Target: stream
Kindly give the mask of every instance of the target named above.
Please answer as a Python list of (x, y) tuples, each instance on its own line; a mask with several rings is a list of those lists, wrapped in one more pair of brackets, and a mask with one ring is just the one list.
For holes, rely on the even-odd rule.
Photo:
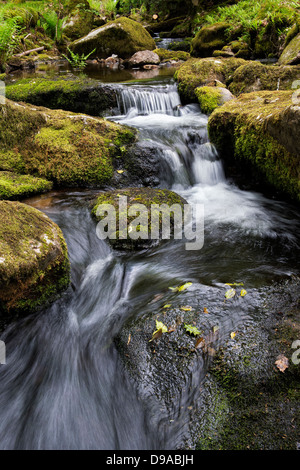
[[(234, 328), (237, 312), (220, 311), (216, 306), (216, 293), (224, 289), (224, 282), (242, 282), (249, 294), (270, 285), (275, 281), (299, 273), (297, 262), (299, 254), (299, 214), (293, 206), (283, 201), (269, 199), (262, 194), (240, 189), (225, 177), (222, 161), (207, 137), (207, 118), (195, 103), (183, 107), (172, 79), (158, 78), (154, 81), (116, 85), (120, 113), (107, 119), (138, 128), (140, 139), (153, 143), (160, 151), (160, 187), (174, 190), (192, 204), (203, 204), (205, 235), (203, 249), (186, 251), (184, 240), (171, 240), (156, 247), (136, 253), (114, 252), (107, 243), (97, 238), (95, 224), (91, 217), (89, 203), (97, 190), (72, 190), (56, 191), (24, 201), (43, 211), (61, 227), (67, 242), (71, 265), (72, 286), (67, 293), (45, 310), (9, 325), (0, 337), (6, 344), (6, 365), (0, 367), (0, 449), (177, 449), (182, 445), (182, 432), (188, 425), (189, 415), (183, 411), (178, 414), (178, 427), (168, 426), (160, 415), (159, 409), (140, 397), (113, 341), (128, 319), (142, 315), (151, 300), (171, 286), (190, 281), (194, 284), (187, 294), (190, 305), (205, 294), (206, 306), (216, 320), (227, 322)], [(239, 316), (251, 317), (254, 322), (259, 313), (256, 307), (256, 295), (250, 296)]]

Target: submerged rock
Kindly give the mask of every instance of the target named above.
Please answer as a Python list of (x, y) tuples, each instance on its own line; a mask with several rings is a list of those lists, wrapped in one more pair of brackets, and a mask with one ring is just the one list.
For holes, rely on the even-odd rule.
[(242, 173), (246, 174), (248, 179), (251, 174), (254, 180), (271, 188), (276, 191), (286, 195), (296, 201), (300, 201), (299, 151), (300, 145), (299, 129), (300, 121), (300, 112), (298, 92), (288, 91), (259, 91), (261, 92), (245, 93), (238, 98), (230, 101), (214, 111), (210, 117), (208, 124), (209, 136), (224, 159), (227, 166), (239, 167)]
[(142, 25), (128, 18), (121, 17), (113, 21), (109, 22), (105, 25), (93, 30), (87, 35), (73, 42), (70, 46), (74, 53), (83, 54), (88, 54), (95, 49), (95, 52), (90, 56), (92, 57), (105, 58), (114, 54), (115, 54), (124, 59), (130, 58), (135, 53), (142, 50), (151, 50), (155, 49), (155, 43), (150, 35)]
[(126, 157), (128, 149), (135, 141), (135, 131), (123, 126), (98, 118), (94, 118), (84, 114), (76, 114), (59, 110), (52, 110), (45, 108), (35, 108), (29, 105), (15, 103), (7, 99), (5, 104), (0, 105), (0, 170), (12, 171), (18, 173), (26, 173), (45, 178), (60, 186), (84, 186), (95, 185), (99, 187), (107, 185), (112, 179), (114, 172), (114, 160)]
[[(142, 188), (129, 188), (120, 190), (108, 191), (99, 195), (92, 210), (92, 214), (98, 222), (106, 218), (105, 205), (109, 204), (115, 218), (116, 216), (116, 225), (112, 224), (108, 229), (109, 234), (108, 241), (113, 247), (118, 249), (133, 250), (148, 248), (158, 244), (162, 239), (162, 233), (160, 225), (161, 217), (158, 206), (165, 205), (167, 210), (174, 205), (181, 210), (186, 202), (183, 198), (172, 191), (164, 189)], [(153, 230), (155, 222), (154, 217), (154, 212), (157, 217), (158, 227), (158, 231), (155, 237), (151, 237), (151, 229)], [(175, 216), (173, 212), (168, 211), (169, 215), (171, 233), (174, 226)], [(123, 197), (124, 203), (120, 202)], [(138, 221), (135, 217), (139, 217)]]
[[(291, 426), (291, 422), (299, 413), (299, 366), (293, 364), (290, 359), (293, 352), (291, 345), (299, 330), (299, 280), (292, 280), (262, 289), (250, 289), (244, 298), (237, 296), (224, 303), (224, 287), (194, 284), (184, 291), (171, 291), (167, 279), (161, 281), (160, 290), (151, 293), (147, 288), (143, 290), (143, 313), (132, 312), (114, 341), (125, 365), (137, 387), (140, 398), (160, 410), (160, 425), (172, 439), (171, 445), (181, 448), (224, 450), (237, 449), (295, 449), (297, 442), (297, 426)], [(276, 368), (275, 362), (279, 354), (285, 354), (290, 360), (289, 368), (284, 374)], [(194, 335), (188, 332), (186, 325), (194, 326)], [(260, 313), (259, 320), (255, 314), (257, 309)], [(153, 336), (160, 326), (161, 332)], [(289, 325), (290, 332), (283, 333)]]
[(58, 226), (43, 213), (27, 205), (17, 202), (0, 201), (0, 216), (1, 220), (0, 233), (0, 317), (6, 316), (11, 313), (25, 314), (34, 310), (52, 299), (69, 286), (69, 263), (67, 249), (62, 233)]

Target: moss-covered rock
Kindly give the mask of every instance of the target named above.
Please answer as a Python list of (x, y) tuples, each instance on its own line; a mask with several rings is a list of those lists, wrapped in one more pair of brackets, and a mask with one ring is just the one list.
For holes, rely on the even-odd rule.
[(279, 58), (278, 64), (282, 65), (292, 65), (299, 64), (300, 62), (300, 34), (299, 34), (293, 38), (288, 44), (283, 51)]
[(0, 215), (1, 219), (0, 234), (0, 316), (6, 316), (7, 314), (31, 312), (51, 300), (59, 293), (68, 287), (69, 281), (69, 263), (67, 249), (62, 233), (58, 226), (45, 215), (34, 208), (18, 202), (0, 201)]
[(204, 87), (199, 87), (195, 89), (195, 93), (199, 103), (202, 112), (206, 114), (212, 113), (217, 107), (222, 106), (226, 102), (234, 98), (230, 91), (226, 88), (217, 86), (213, 87), (209, 86), (202, 86)]
[(115, 54), (124, 59), (130, 58), (134, 53), (143, 50), (151, 50), (155, 49), (155, 43), (150, 35), (142, 25), (128, 18), (122, 17), (110, 22), (105, 25), (93, 30), (87, 35), (73, 42), (70, 46), (74, 53), (83, 54), (87, 54), (95, 49), (95, 51), (91, 57), (107, 58), (113, 54)]
[(208, 124), (210, 138), (217, 148), (227, 165), (239, 166), (244, 173), (248, 173), (248, 178), (252, 174), (254, 179), (282, 194), (286, 195), (296, 201), (300, 200), (299, 150), (300, 146), (299, 127), (300, 118), (299, 107), (293, 91), (262, 91), (244, 94), (238, 98), (230, 101), (214, 111), (210, 117)]
[(164, 49), (165, 48), (159, 48), (152, 51), (157, 54), (162, 62), (173, 61), (178, 61), (182, 60), (184, 61), (189, 60), (190, 56), (189, 52), (177, 50), (176, 51)]
[(0, 106), (0, 170), (4, 170), (30, 174), (50, 180), (61, 186), (84, 186), (91, 185), (104, 186), (110, 182), (114, 172), (114, 159), (127, 153), (127, 146), (135, 141), (135, 131), (100, 118), (95, 118), (85, 115), (80, 115), (59, 110), (54, 111), (46, 108), (34, 108), (30, 105), (18, 104), (6, 99), (6, 103)]
[(53, 80), (45, 78), (36, 78), (32, 79), (22, 79), (12, 84), (6, 85), (6, 97), (14, 101), (20, 101), (30, 103), (39, 106), (44, 106), (48, 108), (57, 109), (57, 108), (75, 112), (81, 112), (95, 116), (100, 116), (106, 111), (117, 106), (117, 101), (115, 93), (111, 86), (101, 84), (96, 80), (85, 78), (78, 78), (64, 79), (60, 78)]
[[(116, 215), (116, 227), (112, 231), (108, 239), (109, 243), (115, 248), (120, 249), (132, 250), (143, 249), (158, 244), (161, 239), (162, 235), (160, 230), (158, 238), (151, 239), (151, 225), (154, 221), (151, 210), (151, 206), (164, 204), (168, 207), (175, 205), (179, 205), (181, 210), (186, 202), (183, 198), (172, 191), (164, 189), (142, 188), (128, 188), (124, 189), (105, 192), (99, 195), (92, 210), (92, 214), (98, 222), (105, 218), (107, 214), (99, 214), (99, 210), (103, 204), (109, 204), (114, 208)], [(174, 215), (171, 211), (170, 216), (170, 221), (171, 227), (174, 227)], [(120, 205), (120, 197), (127, 197), (125, 206)], [(120, 221), (121, 217), (126, 219), (126, 227), (122, 228)], [(161, 222), (161, 215), (156, 207), (155, 211)], [(136, 232), (135, 235), (138, 234), (138, 238), (133, 238), (132, 231)], [(142, 217), (140, 221), (134, 220), (141, 215)], [(133, 215), (128, 211), (134, 211)], [(134, 231), (132, 228), (132, 224), (134, 224)]]
[(210, 57), (215, 50), (220, 50), (228, 41), (226, 33), (230, 25), (227, 23), (220, 22), (209, 26), (203, 26), (196, 35), (191, 44), (191, 55), (194, 57)]
[(196, 101), (195, 88), (202, 86), (214, 86), (216, 80), (226, 84), (232, 79), (233, 72), (239, 67), (248, 63), (244, 60), (235, 58), (211, 58), (197, 59), (193, 58), (188, 60), (178, 68), (174, 76), (178, 83), (178, 90), (183, 102), (187, 102)]
[(233, 94), (238, 95), (242, 93), (264, 90), (286, 90), (294, 88), (294, 84), (300, 77), (300, 66), (287, 66), (265, 65), (257, 61), (248, 61), (243, 65), (236, 69), (232, 77), (232, 81), (229, 87), (230, 90)]
[(9, 200), (14, 200), (19, 199), (36, 194), (38, 194), (49, 191), (53, 188), (53, 183), (44, 179), (39, 178), (28, 175), (19, 175), (12, 172), (6, 171), (0, 171), (0, 199)]
[(68, 18), (63, 21), (62, 27), (64, 35), (72, 41), (78, 39), (87, 34), (93, 29), (94, 19), (94, 15), (92, 11), (78, 11)]

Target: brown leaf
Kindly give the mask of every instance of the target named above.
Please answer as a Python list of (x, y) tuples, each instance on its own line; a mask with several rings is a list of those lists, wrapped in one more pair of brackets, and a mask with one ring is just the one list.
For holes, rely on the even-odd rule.
[(127, 345), (129, 345), (131, 340), (131, 334), (129, 334), (128, 338)]
[(168, 329), (168, 333), (174, 332), (176, 330), (176, 326), (170, 326)]
[(150, 342), (161, 337), (162, 335), (162, 328), (161, 328), (159, 329), (158, 329), (149, 341)]
[(195, 344), (195, 348), (197, 349), (201, 348), (205, 346), (205, 339), (203, 337), (199, 337), (196, 342)]
[(275, 363), (278, 369), (282, 372), (283, 372), (288, 368), (289, 364), (288, 358), (283, 355), (279, 355), (276, 360)]

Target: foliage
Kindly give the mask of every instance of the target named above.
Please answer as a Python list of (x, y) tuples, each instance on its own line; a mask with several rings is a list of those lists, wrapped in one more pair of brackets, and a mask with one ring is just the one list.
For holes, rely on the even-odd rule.
[(15, 47), (18, 43), (18, 34), (20, 33), (20, 29), (17, 23), (17, 18), (9, 18), (4, 20), (3, 14), (0, 13), (0, 64), (5, 63), (8, 58), (12, 53)]
[(194, 335), (195, 336), (201, 335), (201, 333), (198, 328), (189, 324), (184, 324), (184, 327), (186, 331), (190, 334)]
[(83, 71), (86, 66), (86, 62), (88, 58), (95, 50), (95, 49), (86, 55), (84, 54), (80, 54), (82, 55), (73, 52), (73, 51), (68, 48), (68, 49), (70, 56), (71, 57), (67, 57), (67, 56), (63, 54), (63, 55), (68, 61), (73, 68), (76, 68), (80, 70), (81, 71)]

